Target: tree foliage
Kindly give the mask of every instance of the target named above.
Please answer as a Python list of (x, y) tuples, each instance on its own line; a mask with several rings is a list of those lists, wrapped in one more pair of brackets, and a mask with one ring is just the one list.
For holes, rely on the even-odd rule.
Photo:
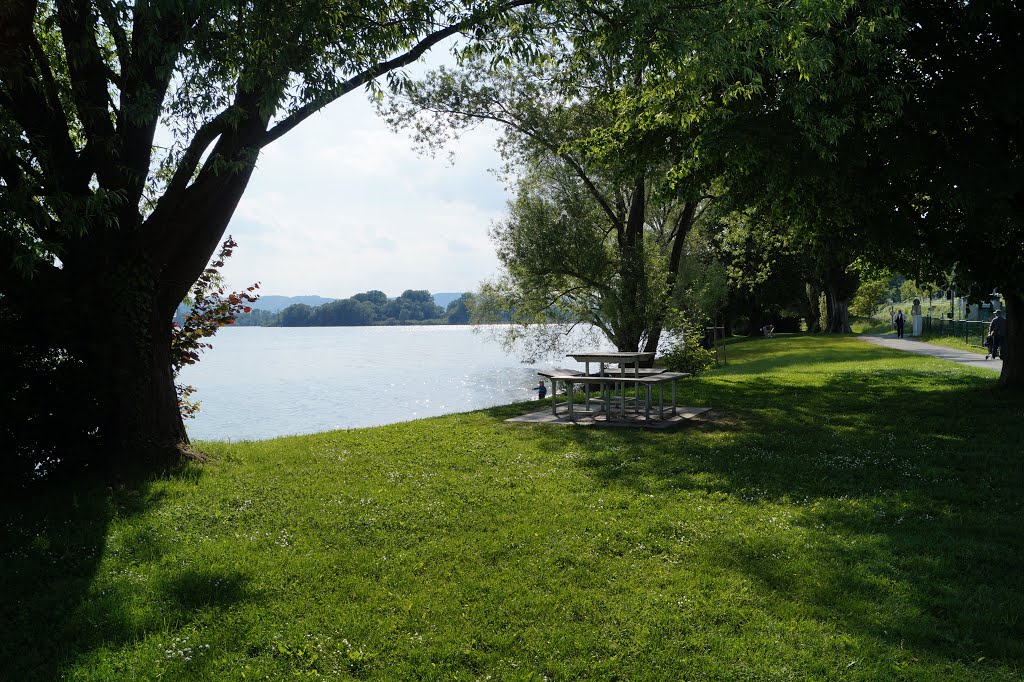
[(594, 129), (613, 126), (616, 115), (602, 106), (599, 95), (625, 87), (644, 74), (625, 56), (608, 54), (607, 59), (592, 61), (593, 54), (571, 46), (568, 41), (586, 32), (598, 16), (591, 9), (563, 6), (550, 21), (561, 28), (540, 58), (514, 61), (472, 61), (459, 70), (440, 69), (419, 82), (408, 83), (387, 112), (393, 125), (413, 128), (418, 141), (433, 148), (447, 141), (454, 131), (488, 122), (499, 124), (503, 134), (499, 145), (508, 175), (514, 176), (515, 199), (509, 203), (509, 216), (491, 230), (504, 275), (487, 286), (485, 299), (502, 301), (500, 310), (511, 310), (516, 325), (509, 327), (509, 342), (519, 340), (524, 332), (548, 333), (541, 325), (562, 320), (585, 321), (599, 328), (614, 345), (622, 350), (656, 349), (686, 236), (699, 215), (703, 186), (698, 182), (671, 185), (664, 180), (668, 165), (660, 159), (613, 159), (582, 143)]
[(267, 320), (268, 324), (288, 327), (297, 326), (364, 326), (378, 324), (414, 323), (440, 320), (446, 312), (434, 303), (433, 296), (427, 290), (407, 290), (395, 299), (390, 299), (382, 292), (374, 290), (358, 294), (348, 299), (337, 300), (315, 307), (304, 304), (293, 304), (283, 309), (278, 315)]
[(704, 325), (687, 317), (685, 313), (674, 311), (667, 316), (666, 326), (670, 334), (670, 339), (660, 358), (668, 371), (685, 372), (695, 376), (715, 367), (716, 362), (714, 353), (705, 346)]
[(450, 302), (445, 311), (447, 324), (462, 325), (469, 324), (472, 319), (475, 302), (475, 294), (468, 292), (463, 294), (457, 299)]
[[(657, 38), (638, 45), (640, 58), (659, 65), (637, 96), (622, 96), (613, 103), (623, 112), (613, 131), (596, 131), (593, 137), (613, 154), (673, 145), (679, 134), (696, 135), (693, 152), (726, 151), (730, 160), (723, 168), (729, 193), (743, 204), (757, 206), (803, 234), (823, 257), (816, 268), (831, 281), (830, 308), (841, 313), (845, 294), (856, 288), (851, 263), (863, 257), (923, 280), (935, 279), (952, 268), (976, 296), (998, 288), (1005, 296), (1009, 312), (1011, 349), (1024, 338), (1023, 296), (1024, 259), (1021, 255), (1024, 174), (1021, 169), (1022, 92), (1006, 87), (1005, 70), (1017, 60), (1024, 24), (1024, 10), (1019, 3), (907, 0), (896, 3), (866, 1), (751, 5), (732, 21), (708, 24), (704, 49), (693, 49), (692, 17), (663, 2), (623, 11), (619, 21), (604, 28), (611, 44), (627, 45), (638, 32)], [(688, 84), (703, 75), (710, 83), (716, 70), (721, 76), (717, 93), (693, 99), (675, 76), (686, 71)], [(1010, 352), (1000, 382), (1006, 385), (1024, 384), (1024, 352)], [(684, 162), (677, 170), (684, 177), (690, 169)]]
[[(179, 459), (187, 440), (174, 392), (169, 321), (217, 247), (254, 170), (259, 152), (328, 104), (383, 77), (400, 82), (402, 69), (443, 40), (462, 35), (466, 51), (488, 49), (499, 54), (527, 48), (532, 0), (386, 0), (298, 0), (294, 2), (203, 0), (10, 0), (0, 5), (0, 256), (0, 314), (11, 320), (33, 319), (35, 331), (19, 340), (18, 362), (43, 361), (77, 370), (63, 372), (64, 391), (80, 397), (80, 406), (66, 406), (66, 424), (82, 418), (107, 446), (92, 455), (114, 468), (135, 460), (143, 467)], [(33, 398), (35, 419), (53, 411), (53, 404)], [(22, 393), (22, 409), (29, 410), (30, 393)]]

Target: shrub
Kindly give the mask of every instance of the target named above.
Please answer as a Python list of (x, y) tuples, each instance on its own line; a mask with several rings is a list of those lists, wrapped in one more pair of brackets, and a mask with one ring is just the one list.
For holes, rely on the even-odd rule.
[(862, 282), (850, 304), (850, 313), (857, 316), (868, 317), (874, 316), (885, 302), (889, 292), (889, 280), (876, 279)]
[(715, 366), (715, 356), (709, 349), (705, 348), (703, 343), (704, 337), (701, 331), (702, 327), (692, 322), (681, 311), (675, 311), (669, 317), (666, 329), (669, 333), (670, 339), (666, 348), (661, 355), (662, 362), (669, 371), (687, 372), (695, 376)]

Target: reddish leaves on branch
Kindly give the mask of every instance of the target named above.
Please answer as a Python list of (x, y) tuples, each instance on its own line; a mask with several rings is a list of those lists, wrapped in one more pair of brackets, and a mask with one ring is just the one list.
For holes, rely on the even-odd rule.
[[(186, 314), (183, 324), (172, 322), (171, 361), (175, 377), (182, 367), (197, 363), (203, 350), (212, 348), (212, 344), (203, 340), (214, 336), (220, 327), (233, 324), (238, 314), (249, 313), (252, 308), (247, 304), (256, 302), (260, 296), (257, 292), (260, 286), (258, 282), (240, 292), (233, 292), (225, 296), (223, 287), (219, 286), (220, 278), (219, 270), (238, 244), (228, 235), (215, 258), (199, 277), (192, 289), (191, 310)], [(184, 418), (192, 417), (198, 410), (198, 404), (189, 401), (188, 397), (195, 389), (190, 386), (176, 386), (179, 398), (178, 403)]]

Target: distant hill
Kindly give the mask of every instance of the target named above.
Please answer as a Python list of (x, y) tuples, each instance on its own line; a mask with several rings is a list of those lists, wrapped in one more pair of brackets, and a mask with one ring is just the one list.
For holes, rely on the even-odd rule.
[[(277, 295), (263, 295), (251, 305), (254, 311), (262, 311), (266, 314), (275, 315), (291, 305), (302, 304), (315, 308), (340, 299), (323, 297), (316, 295), (288, 296)], [(460, 292), (443, 292), (431, 295), (435, 305), (439, 306), (442, 310), (446, 310), (449, 303), (458, 299), (464, 294)], [(186, 305), (182, 304), (177, 309), (174, 320), (181, 324), (188, 309)], [(247, 324), (262, 325), (269, 324), (263, 316), (258, 319), (253, 320)], [(393, 296), (388, 300), (397, 300)]]
[(304, 304), (315, 307), (334, 301), (339, 299), (331, 298), (327, 298), (316, 295), (294, 296), (266, 295), (262, 295), (259, 300), (252, 304), (252, 308), (256, 309), (276, 313), (293, 304)]
[(460, 298), (464, 294), (461, 292), (454, 293), (452, 292), (448, 292), (444, 293), (436, 293), (432, 294), (435, 304), (446, 310), (449, 303)]
[[(251, 307), (258, 310), (266, 310), (270, 312), (278, 312), (290, 305), (297, 304), (306, 304), (313, 308), (339, 299), (327, 298), (316, 295), (294, 296), (264, 295)], [(448, 304), (462, 296), (462, 292), (444, 292), (432, 294), (435, 304), (443, 308), (447, 308)]]

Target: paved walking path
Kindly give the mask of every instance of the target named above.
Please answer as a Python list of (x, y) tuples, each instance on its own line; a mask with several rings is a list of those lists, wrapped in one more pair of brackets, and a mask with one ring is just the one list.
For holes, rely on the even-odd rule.
[(1002, 366), (1002, 360), (997, 358), (986, 360), (984, 355), (973, 353), (969, 351), (959, 350), (913, 340), (909, 338), (900, 339), (893, 335), (861, 335), (859, 338), (867, 342), (889, 348), (926, 355), (996, 372), (1001, 372)]

